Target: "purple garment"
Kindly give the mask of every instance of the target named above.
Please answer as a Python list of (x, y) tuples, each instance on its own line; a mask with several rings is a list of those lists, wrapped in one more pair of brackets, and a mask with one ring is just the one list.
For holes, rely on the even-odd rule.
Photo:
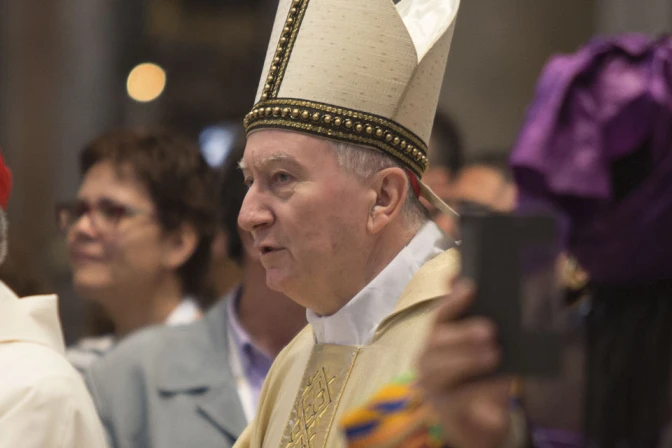
[[(556, 429), (542, 428), (536, 425), (532, 422), (528, 420), (527, 424), (530, 432), (531, 441), (534, 448), (584, 448), (584, 441), (582, 435), (569, 431)], [(519, 398), (515, 397), (510, 400), (510, 406), (511, 410), (517, 412), (524, 411), (523, 405)]]
[[(642, 282), (672, 278), (672, 175), (672, 38), (666, 37), (654, 41), (640, 34), (624, 34), (613, 37), (594, 39), (574, 54), (554, 56), (545, 67), (538, 82), (534, 100), (529, 108), (521, 131), (512, 151), (511, 164), (518, 185), (521, 205), (537, 199), (551, 205), (562, 214), (566, 224), (565, 245), (592, 277), (597, 282)], [(612, 187), (612, 163), (642, 148), (648, 150), (653, 169), (627, 196), (617, 200)]]
[(265, 353), (253, 343), (250, 336), (244, 329), (240, 323), (237, 316), (238, 301), (241, 295), (241, 290), (228, 302), (228, 308), (229, 324), (234, 343), (237, 349), (242, 368), (251, 390), (254, 402), (255, 409), (258, 404), (261, 391), (263, 384), (273, 362), (273, 358), (269, 356)]
[(583, 439), (580, 435), (570, 432), (561, 430), (541, 429), (534, 429), (532, 432), (532, 436), (533, 446), (536, 448), (583, 448)]

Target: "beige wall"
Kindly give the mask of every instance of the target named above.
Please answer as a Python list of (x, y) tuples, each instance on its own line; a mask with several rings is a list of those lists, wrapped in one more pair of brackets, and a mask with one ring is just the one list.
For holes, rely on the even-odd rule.
[(472, 153), (484, 149), (507, 149), (513, 143), (527, 103), (531, 97), (535, 80), (543, 64), (552, 53), (560, 51), (571, 51), (592, 35), (594, 20), (594, 0), (462, 0), (442, 94), (440, 106), (454, 117), (462, 129), (467, 150)]
[(666, 33), (672, 32), (672, 1), (668, 0), (596, 0), (596, 31), (602, 33), (631, 32), (635, 31), (652, 34)]

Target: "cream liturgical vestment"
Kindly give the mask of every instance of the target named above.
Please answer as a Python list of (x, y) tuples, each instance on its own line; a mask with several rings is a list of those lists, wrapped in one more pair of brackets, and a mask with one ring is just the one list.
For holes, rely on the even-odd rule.
[(102, 426), (98, 418), (95, 408), (81, 377), (64, 357), (64, 343), (58, 317), (56, 296), (38, 296), (19, 299), (7, 286), (0, 282), (0, 448), (103, 448), (107, 446)]
[[(396, 376), (413, 370), (416, 357), (423, 342), (430, 323), (435, 300), (447, 294), (449, 280), (459, 269), (458, 252), (454, 249), (441, 251), (448, 242), (433, 223), (427, 223), (411, 242), (363, 292), (365, 303), (374, 303), (386, 297), (393, 304), (376, 325), (376, 310), (362, 306), (350, 307), (349, 316), (339, 316), (338, 320), (350, 317), (354, 327), (333, 322), (323, 323), (318, 320), (315, 325), (321, 329), (321, 335), (316, 335), (311, 323), (277, 356), (264, 385), (256, 418), (239, 439), (235, 447), (303, 448), (336, 447), (344, 445), (337, 423), (343, 413), (359, 404)], [(410, 274), (412, 279), (395, 292), (380, 287), (396, 277), (402, 277)], [(332, 343), (340, 337), (362, 341), (363, 345), (349, 345)], [(417, 263), (419, 257), (430, 258), (420, 267)], [(325, 343), (316, 342), (319, 336), (327, 338)], [(374, 323), (372, 331), (368, 331), (367, 323)], [(314, 321), (315, 317), (309, 314), (309, 320)]]

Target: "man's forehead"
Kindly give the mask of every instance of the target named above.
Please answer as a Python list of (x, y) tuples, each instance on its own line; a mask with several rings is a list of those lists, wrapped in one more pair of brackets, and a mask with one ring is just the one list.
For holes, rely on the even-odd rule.
[(249, 136), (243, 157), (240, 162), (241, 169), (247, 169), (254, 167), (260, 167), (273, 163), (284, 163), (303, 164), (329, 155), (329, 143), (323, 139), (299, 133), (283, 131), (263, 131)]
[(274, 163), (279, 163), (283, 162), (288, 163), (298, 163), (296, 157), (289, 152), (283, 150), (279, 150), (274, 152), (270, 152), (269, 154), (249, 154), (247, 151), (239, 163), (241, 169), (248, 169), (252, 167), (259, 168)]

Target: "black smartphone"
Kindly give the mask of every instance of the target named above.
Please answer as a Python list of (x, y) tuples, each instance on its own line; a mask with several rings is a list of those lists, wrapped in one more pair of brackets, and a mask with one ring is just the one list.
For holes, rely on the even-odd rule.
[(520, 215), (503, 214), (479, 211), (464, 211), (460, 219), (462, 275), (473, 280), (477, 286), (476, 298), (468, 314), (489, 317), (497, 326), (503, 357), (499, 369), (499, 373), (541, 377), (554, 376), (559, 372), (561, 365), (562, 328), (559, 320), (562, 290), (557, 268), (559, 245), (556, 219), (551, 214), (543, 213)]

